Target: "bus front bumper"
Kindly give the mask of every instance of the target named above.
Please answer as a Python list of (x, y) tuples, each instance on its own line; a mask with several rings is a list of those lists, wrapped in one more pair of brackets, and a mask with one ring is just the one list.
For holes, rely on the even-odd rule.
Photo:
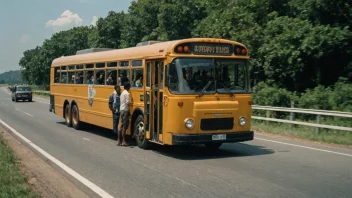
[[(249, 141), (254, 139), (254, 132), (252, 131), (245, 131), (243, 132), (222, 133), (202, 134), (173, 134), (172, 137), (172, 144), (175, 145), (200, 144), (213, 143), (233, 143), (238, 142)], [(222, 135), (226, 135), (226, 139), (224, 136)], [(221, 137), (218, 136), (220, 135)]]

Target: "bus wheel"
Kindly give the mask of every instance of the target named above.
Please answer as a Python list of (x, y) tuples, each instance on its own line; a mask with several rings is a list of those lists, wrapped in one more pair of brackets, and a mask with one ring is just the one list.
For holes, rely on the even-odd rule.
[(72, 125), (74, 129), (79, 130), (80, 128), (80, 124), (81, 126), (80, 121), (79, 114), (79, 110), (77, 106), (78, 105), (74, 105), (72, 108)]
[(220, 148), (222, 144), (223, 143), (207, 143), (209, 144), (205, 144), (205, 147), (209, 150), (216, 150)]
[(145, 134), (146, 134), (145, 130), (144, 119), (142, 115), (139, 115), (136, 120), (134, 124), (134, 133), (135, 137), (138, 147), (139, 147), (143, 149), (149, 149), (150, 147), (150, 143), (146, 138)]
[(71, 127), (72, 126), (71, 117), (70, 105), (68, 104), (66, 104), (65, 109), (65, 122), (68, 127)]

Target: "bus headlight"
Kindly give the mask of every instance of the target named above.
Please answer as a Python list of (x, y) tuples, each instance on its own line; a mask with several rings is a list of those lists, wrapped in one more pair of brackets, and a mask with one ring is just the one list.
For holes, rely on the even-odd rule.
[(241, 117), (239, 120), (239, 122), (240, 126), (244, 126), (246, 123), (246, 118), (245, 117)]
[(187, 119), (189, 120), (186, 120), (185, 124), (186, 128), (191, 129), (194, 127), (194, 121), (191, 119)]

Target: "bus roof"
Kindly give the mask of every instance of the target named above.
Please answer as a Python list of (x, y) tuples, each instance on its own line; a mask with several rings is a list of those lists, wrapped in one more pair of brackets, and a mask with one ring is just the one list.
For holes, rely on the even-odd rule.
[(59, 66), (65, 66), (70, 65), (90, 63), (105, 62), (121, 60), (141, 59), (148, 57), (164, 57), (169, 53), (173, 52), (174, 47), (182, 43), (191, 42), (202, 42), (223, 43), (227, 43), (235, 45), (239, 45), (245, 47), (243, 44), (234, 41), (222, 39), (210, 38), (192, 38), (190, 39), (186, 39), (170, 41), (161, 42), (148, 45), (119, 49), (115, 49), (111, 50), (91, 53), (80, 54), (68, 56), (64, 56), (54, 59), (52, 63), (52, 67)]

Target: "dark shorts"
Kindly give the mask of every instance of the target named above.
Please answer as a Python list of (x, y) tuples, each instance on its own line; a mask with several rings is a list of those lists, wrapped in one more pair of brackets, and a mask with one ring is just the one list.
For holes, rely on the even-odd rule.
[(129, 123), (129, 113), (130, 115), (129, 111), (121, 111), (120, 113), (121, 129), (123, 130), (127, 130)]

